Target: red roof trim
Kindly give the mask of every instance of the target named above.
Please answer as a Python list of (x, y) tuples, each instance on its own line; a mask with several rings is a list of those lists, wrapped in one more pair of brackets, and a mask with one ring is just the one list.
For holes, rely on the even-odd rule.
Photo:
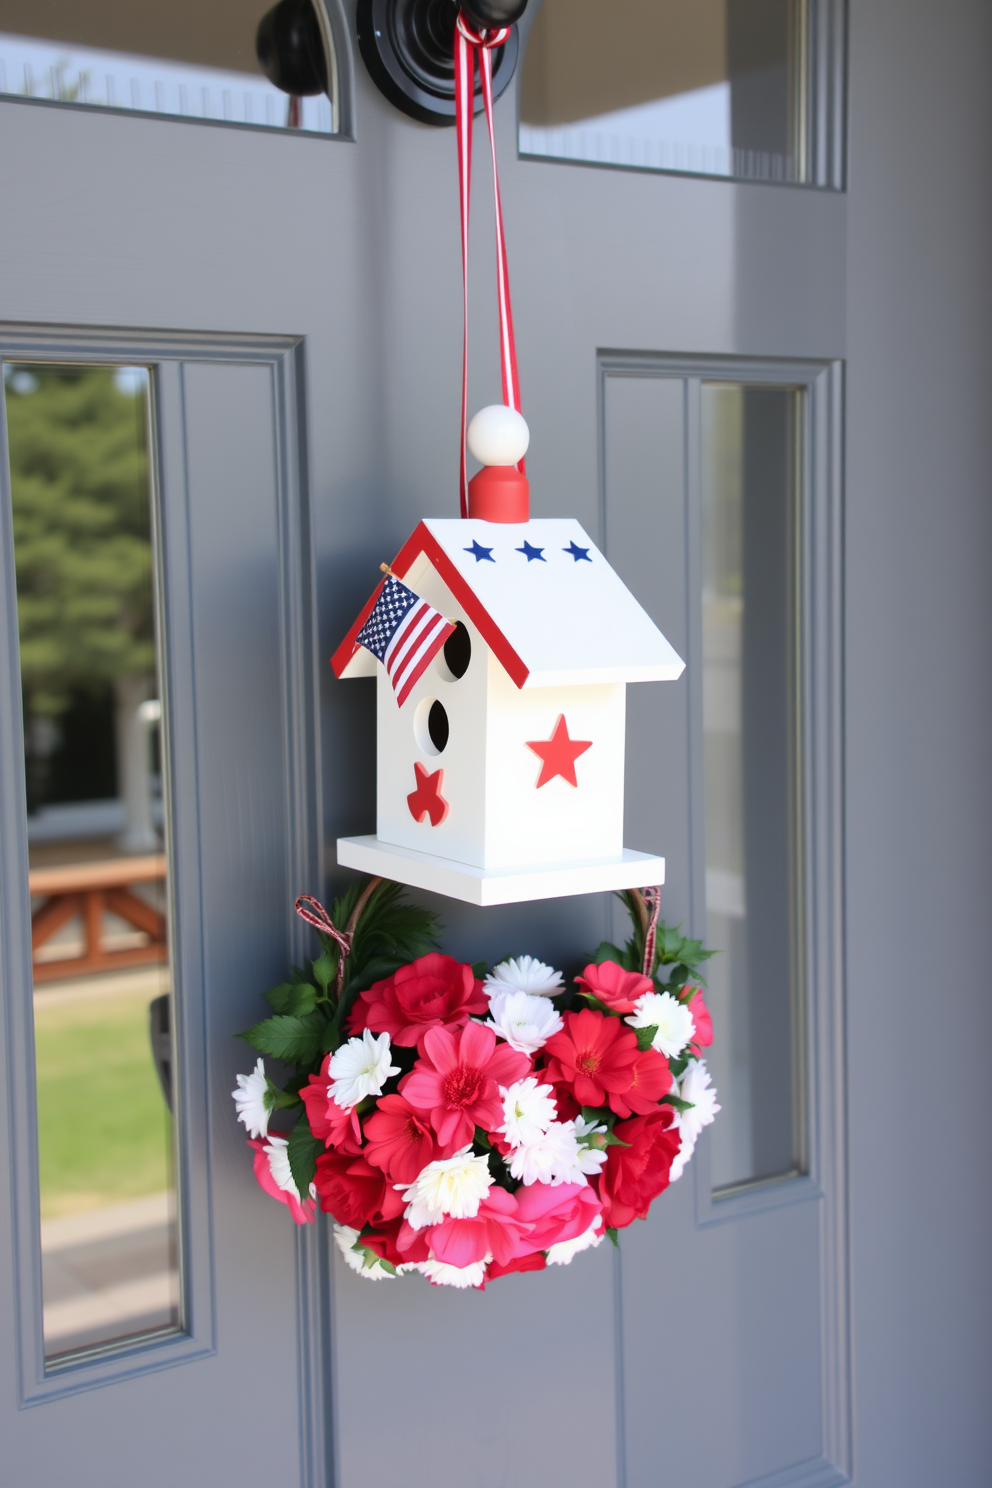
[[(420, 553), (426, 555), (518, 688), (522, 688), (529, 674), (529, 669), (499, 629), (470, 586), (422, 521), (393, 561), (392, 568), (398, 578), (404, 578)], [(355, 638), (371, 611), (382, 587), (380, 583), (330, 661), (335, 673), (339, 678), (357, 650)]]

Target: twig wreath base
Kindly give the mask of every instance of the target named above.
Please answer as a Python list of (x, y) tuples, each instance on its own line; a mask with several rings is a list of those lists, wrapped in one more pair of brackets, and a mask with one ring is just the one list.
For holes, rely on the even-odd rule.
[[(560, 972), (527, 955), (494, 966), (462, 964), (438, 950), (436, 917), (403, 900), (399, 884), (375, 878), (351, 887), (327, 910), (306, 895), (295, 906), (319, 936), (320, 954), (266, 994), (273, 1013), (240, 1036), (262, 1054), (296, 1069), (280, 1087), (272, 1081), (260, 1056), (252, 1073), (238, 1076), (233, 1098), (253, 1150), (255, 1178), (301, 1225), (314, 1220), (318, 1206), (334, 1218), (336, 1243), (351, 1269), (371, 1281), (419, 1270), (435, 1285), (482, 1288), (498, 1276), (564, 1263), (647, 1214), (653, 1201), (682, 1174), (700, 1132), (720, 1109), (701, 1052), (712, 1042), (712, 1025), (697, 967), (713, 953), (658, 920), (660, 889), (623, 892), (634, 930), (623, 948), (603, 942), (569, 990)], [(276, 1130), (277, 1122), (296, 1118), (290, 1130)]]

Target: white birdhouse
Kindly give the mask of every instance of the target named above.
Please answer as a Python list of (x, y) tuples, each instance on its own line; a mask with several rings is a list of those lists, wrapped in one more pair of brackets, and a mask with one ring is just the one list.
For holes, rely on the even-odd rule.
[(331, 661), (339, 679), (378, 674), (377, 835), (338, 840), (340, 864), (482, 905), (656, 884), (664, 879), (664, 859), (623, 848), (625, 684), (678, 678), (684, 664), (575, 519), (487, 520), (467, 519), (422, 521), (391, 566), (393, 575), (457, 628), (406, 692), (386, 665), (356, 640), (380, 597), (374, 594)]

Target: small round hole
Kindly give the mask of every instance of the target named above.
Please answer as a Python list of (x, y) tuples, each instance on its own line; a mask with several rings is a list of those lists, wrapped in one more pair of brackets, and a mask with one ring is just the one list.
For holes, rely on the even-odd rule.
[(448, 638), (443, 647), (443, 663), (441, 670), (443, 675), (447, 672), (446, 680), (457, 680), (464, 676), (469, 666), (471, 658), (471, 639), (467, 627), (459, 620), (454, 631)]
[(422, 752), (430, 756), (436, 756), (443, 752), (447, 744), (449, 736), (449, 722), (447, 712), (438, 699), (425, 698), (419, 703), (414, 716), (414, 731), (416, 740)]

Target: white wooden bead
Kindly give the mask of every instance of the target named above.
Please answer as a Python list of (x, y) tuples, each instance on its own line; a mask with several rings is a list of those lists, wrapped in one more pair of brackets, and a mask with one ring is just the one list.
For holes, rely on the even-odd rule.
[(529, 427), (519, 412), (501, 404), (487, 406), (476, 413), (469, 424), (467, 432), (468, 447), (474, 457), (484, 466), (513, 466), (525, 455), (529, 445)]

